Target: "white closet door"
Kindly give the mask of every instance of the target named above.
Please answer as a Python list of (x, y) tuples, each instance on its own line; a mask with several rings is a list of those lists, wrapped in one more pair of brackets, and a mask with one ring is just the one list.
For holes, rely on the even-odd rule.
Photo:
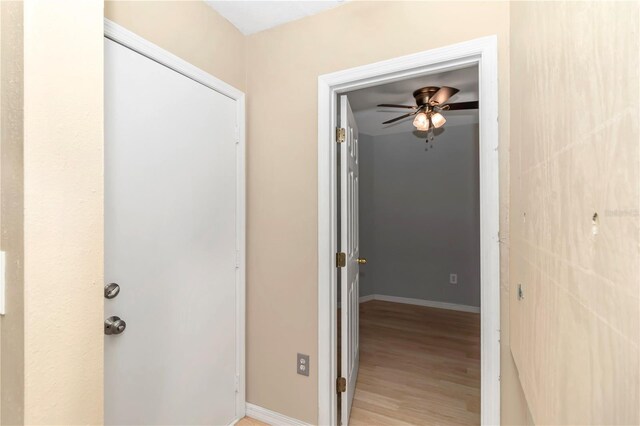
[(105, 283), (117, 283), (121, 289), (117, 297), (105, 301), (105, 317), (118, 316), (127, 323), (122, 334), (105, 335), (105, 423), (109, 425), (192, 424), (222, 425), (232, 422), (236, 416), (237, 348), (236, 343), (236, 256), (237, 238), (236, 209), (236, 151), (235, 136), (237, 117), (235, 101), (121, 45), (105, 38)]

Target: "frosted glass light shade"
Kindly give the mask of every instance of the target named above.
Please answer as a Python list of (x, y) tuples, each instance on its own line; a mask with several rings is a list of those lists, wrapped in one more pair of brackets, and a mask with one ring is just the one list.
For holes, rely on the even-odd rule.
[(434, 113), (431, 117), (431, 121), (433, 125), (435, 128), (439, 128), (445, 124), (446, 120), (442, 114), (438, 113)]
[(427, 131), (429, 128), (429, 120), (427, 116), (424, 112), (419, 112), (414, 119), (413, 124), (417, 129), (418, 130), (423, 131)]

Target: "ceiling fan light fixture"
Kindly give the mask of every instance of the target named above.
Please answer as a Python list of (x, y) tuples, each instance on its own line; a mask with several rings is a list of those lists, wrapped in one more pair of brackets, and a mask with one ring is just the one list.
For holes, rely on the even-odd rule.
[(414, 119), (413, 124), (419, 131), (427, 131), (429, 128), (429, 119), (425, 113), (424, 112), (420, 112), (420, 113), (416, 115)]
[(439, 128), (443, 126), (446, 122), (446, 121), (445, 117), (441, 114), (436, 112), (437, 113), (432, 114), (431, 117), (431, 121), (433, 125), (435, 128)]
[(418, 131), (429, 131), (432, 129), (441, 127), (447, 122), (441, 111), (478, 109), (479, 101), (473, 101), (453, 103), (449, 102), (450, 98), (460, 91), (456, 88), (444, 86), (440, 87), (432, 86), (428, 86), (419, 89), (413, 92), (413, 96), (415, 100), (415, 105), (378, 104), (377, 107), (408, 109), (412, 111), (381, 123), (385, 125), (407, 119), (409, 117), (414, 116), (413, 124)]

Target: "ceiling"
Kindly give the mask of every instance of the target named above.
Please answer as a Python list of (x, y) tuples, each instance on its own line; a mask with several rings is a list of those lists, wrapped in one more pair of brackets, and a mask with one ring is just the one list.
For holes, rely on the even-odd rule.
[(346, 0), (331, 0), (315, 1), (311, 0), (285, 1), (229, 1), (205, 0), (205, 2), (229, 21), (245, 35), (253, 34), (292, 21), (316, 14), (343, 4)]
[[(407, 112), (401, 109), (385, 108), (377, 108), (377, 104), (386, 103), (406, 105), (415, 105), (415, 101), (412, 95), (413, 91), (419, 88), (427, 86), (449, 86), (461, 90), (449, 100), (453, 102), (478, 101), (478, 70), (477, 66), (466, 68), (409, 79), (359, 90), (348, 93), (348, 98), (356, 119), (359, 131), (362, 133), (374, 136), (399, 133), (407, 131), (414, 131), (411, 117), (392, 124), (382, 125), (382, 122), (401, 115)], [(447, 121), (445, 127), (450, 126), (474, 124), (479, 122), (478, 110), (464, 110), (462, 111), (448, 111), (443, 113)]]

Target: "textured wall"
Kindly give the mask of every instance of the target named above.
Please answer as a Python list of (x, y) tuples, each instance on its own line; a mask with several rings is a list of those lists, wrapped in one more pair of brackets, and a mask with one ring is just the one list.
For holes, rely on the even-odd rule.
[[(445, 126), (432, 143), (426, 145), (424, 135), (407, 132), (388, 135), (360, 138), (360, 253), (370, 261), (361, 269), (361, 295), (372, 286), (375, 294), (412, 298), (480, 307), (480, 240), (479, 217), (479, 141), (477, 124), (456, 126)], [(449, 273), (458, 273), (458, 283), (453, 285), (449, 283)]]
[[(317, 422), (317, 370), (313, 367), (309, 378), (297, 375), (291, 366), (297, 352), (312, 354), (312, 366), (317, 355), (317, 137), (317, 79), (319, 75), (493, 34), (498, 35), (499, 67), (501, 210), (500, 226), (503, 240), (508, 239), (508, 196), (509, 94), (509, 2), (412, 2), (398, 1), (380, 2), (358, 1), (250, 36), (247, 44), (248, 142), (248, 264), (247, 335), (248, 401), (311, 423)], [(502, 379), (503, 417), (512, 422), (520, 421), (522, 410), (514, 410), (518, 384), (509, 352), (507, 336), (503, 336)], [(502, 257), (502, 312), (508, 309), (508, 262), (504, 251)], [(423, 27), (425, 18), (429, 19), (429, 37), (417, 37), (415, 29)], [(288, 107), (286, 117), (282, 112), (282, 105)], [(283, 252), (288, 260), (282, 263)]]
[(103, 4), (99, 0), (25, 0), (24, 5), (24, 263), (25, 424), (101, 424), (103, 419), (103, 233)]
[(0, 247), (6, 254), (5, 289), (6, 305), (6, 314), (0, 318), (1, 347), (0, 366), (0, 424), (5, 425), (22, 423), (24, 399), (24, 324), (23, 237), (23, 44), (23, 3), (17, 1), (13, 2), (1, 1), (0, 6), (0, 118)]
[[(638, 424), (640, 420), (639, 364), (640, 320), (640, 162), (639, 139), (640, 2), (514, 2), (511, 7), (511, 262), (511, 346), (534, 422), (541, 424)], [(518, 302), (515, 290), (517, 283), (524, 287), (524, 299)], [(596, 234), (591, 219), (598, 213)]]
[(234, 26), (202, 1), (179, 0), (177, 1), (105, 1), (105, 17), (119, 24), (233, 86), (244, 91), (245, 87), (245, 49), (246, 39)]

